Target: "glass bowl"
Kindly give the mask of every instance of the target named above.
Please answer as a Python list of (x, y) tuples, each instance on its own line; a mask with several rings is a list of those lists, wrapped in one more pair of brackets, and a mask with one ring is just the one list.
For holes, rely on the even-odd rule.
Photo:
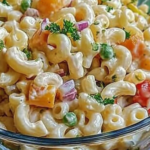
[(44, 138), (40, 138), (23, 135), (19, 134), (15, 134), (12, 132), (6, 131), (2, 129), (0, 129), (0, 140), (1, 138), (0, 146), (0, 150), (150, 150), (150, 117), (147, 118), (138, 123), (122, 129), (110, 132), (94, 135), (90, 136), (73, 138), (58, 139), (50, 138), (52, 139)]
[[(0, 150), (150, 150), (150, 117), (148, 117), (140, 122), (122, 129), (110, 132), (95, 135), (83, 137), (57, 139), (53, 138), (49, 139), (50, 138), (39, 138), (15, 133), (1, 129), (0, 130)], [(150, 1), (149, 0), (143, 1), (144, 0), (139, 0), (137, 5), (139, 5), (145, 2), (148, 5), (150, 5)]]

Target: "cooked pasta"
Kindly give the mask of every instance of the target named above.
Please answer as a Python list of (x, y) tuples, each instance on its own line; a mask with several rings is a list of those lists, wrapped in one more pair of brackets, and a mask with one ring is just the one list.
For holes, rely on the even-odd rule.
[[(31, 136), (50, 138), (73, 138), (99, 134), (116, 130), (121, 129), (139, 122), (148, 117), (148, 112), (150, 108), (150, 43), (150, 26), (149, 22), (150, 18), (147, 14), (149, 7), (146, 5), (142, 5), (138, 8), (134, 2), (122, 0), (111, 0), (107, 1), (97, 0), (63, 0), (59, 1), (37, 0), (33, 0), (26, 5), (20, 0), (8, 0), (0, 2), (0, 128)], [(133, 135), (127, 138), (122, 138), (106, 144), (101, 144), (93, 146), (82, 146), (78, 148), (84, 150), (113, 150), (118, 148), (118, 146), (122, 146), (122, 150), (126, 149), (130, 147), (130, 141), (134, 143), (138, 141)], [(38, 149), (28, 146), (22, 145), (20, 150), (33, 149)], [(69, 150), (78, 149), (73, 147)]]

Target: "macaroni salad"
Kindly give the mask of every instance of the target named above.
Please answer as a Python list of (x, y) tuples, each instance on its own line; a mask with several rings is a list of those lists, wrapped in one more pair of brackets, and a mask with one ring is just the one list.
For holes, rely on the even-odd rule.
[[(149, 116), (150, 108), (150, 18), (147, 13), (149, 9), (147, 5), (136, 6), (136, 0), (32, 0), (0, 0), (0, 128), (14, 132), (36, 137), (55, 138), (74, 138), (98, 134), (121, 129), (141, 121)], [(102, 145), (101, 149), (110, 150), (116, 141), (110, 144)], [(135, 142), (140, 136), (125, 140)]]

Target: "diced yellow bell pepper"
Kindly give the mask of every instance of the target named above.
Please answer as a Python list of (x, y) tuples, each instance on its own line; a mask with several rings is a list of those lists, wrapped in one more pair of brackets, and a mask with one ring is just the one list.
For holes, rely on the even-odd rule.
[(142, 16), (146, 18), (147, 20), (149, 17), (149, 16), (141, 10), (138, 9), (138, 7), (131, 3), (130, 3), (126, 6), (134, 12), (137, 13)]

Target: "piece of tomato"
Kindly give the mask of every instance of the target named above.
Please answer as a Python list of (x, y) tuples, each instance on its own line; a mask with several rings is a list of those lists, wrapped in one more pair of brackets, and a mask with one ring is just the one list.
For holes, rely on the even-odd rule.
[(150, 97), (150, 81), (146, 80), (145, 81), (141, 83), (136, 85), (137, 90), (136, 94), (133, 98), (133, 102), (136, 103), (136, 102), (140, 104), (141, 106), (146, 107), (149, 99)]

